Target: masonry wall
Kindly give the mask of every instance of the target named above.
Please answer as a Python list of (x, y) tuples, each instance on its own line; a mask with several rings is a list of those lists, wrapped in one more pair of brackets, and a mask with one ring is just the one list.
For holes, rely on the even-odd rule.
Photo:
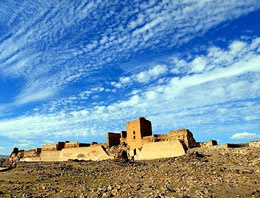
[(24, 157), (25, 151), (26, 150), (20, 150), (17, 155), (17, 157), (21, 158), (20, 159)]
[(135, 156), (135, 160), (148, 160), (173, 157), (181, 156), (185, 154), (185, 150), (182, 144), (179, 140), (175, 140), (173, 141), (155, 142), (144, 144), (139, 154)]
[(41, 152), (41, 149), (32, 149), (30, 150), (24, 151), (23, 156), (24, 157), (39, 157)]
[(158, 134), (153, 136), (155, 136), (155, 142), (166, 141), (170, 140), (169, 139), (169, 134)]
[(42, 161), (50, 162), (55, 161), (66, 161), (75, 159), (82, 160), (90, 160), (97, 161), (110, 159), (114, 158), (107, 154), (103, 147), (103, 146), (98, 145), (86, 147), (69, 148), (63, 149), (59, 151), (42, 151), (40, 155), (40, 157), (27, 157), (22, 159), (22, 161), (29, 161), (33, 162)]
[(42, 145), (42, 151), (56, 151), (57, 149), (57, 145), (55, 144), (51, 144), (53, 145)]
[(121, 134), (117, 133), (108, 132), (107, 135), (107, 143), (108, 147), (117, 146), (121, 143), (120, 142)]
[(217, 141), (215, 140), (211, 140), (207, 142), (200, 142), (197, 144), (201, 147), (208, 147), (217, 145)]
[(64, 149), (61, 151), (60, 160), (65, 161), (70, 159), (89, 160), (98, 161), (103, 160), (112, 159), (105, 151), (102, 146), (92, 146), (88, 147), (84, 147), (76, 148)]
[(20, 159), (20, 161), (29, 162), (39, 162), (40, 161), (40, 157), (28, 157)]
[(260, 141), (252, 141), (248, 143), (249, 147), (260, 147)]
[(155, 139), (154, 135), (150, 136), (143, 137), (142, 142), (142, 144), (147, 144), (148, 143), (155, 142), (156, 137)]
[(187, 129), (177, 129), (179, 130), (174, 130), (169, 132), (169, 140), (179, 140), (183, 143), (187, 150), (189, 148), (197, 147), (197, 144), (191, 132)]
[(52, 161), (62, 161), (60, 158), (61, 151), (42, 151), (40, 157), (40, 159), (38, 160), (43, 161), (49, 162)]
[(64, 148), (78, 148), (79, 147), (79, 143), (77, 142), (66, 142)]

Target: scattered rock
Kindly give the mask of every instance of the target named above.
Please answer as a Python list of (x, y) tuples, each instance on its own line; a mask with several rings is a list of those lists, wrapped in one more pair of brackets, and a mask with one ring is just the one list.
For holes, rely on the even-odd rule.
[(151, 161), (128, 163), (119, 160), (115, 161), (111, 160), (94, 162), (90, 161), (74, 162), (76, 161), (62, 162), (27, 163), (21, 162), (17, 168), (7, 172), (1, 172), (0, 179), (1, 186), (5, 188), (4, 197), (176, 197), (223, 197), (227, 194), (231, 197), (259, 197), (260, 173), (258, 165), (252, 163), (260, 158), (260, 148), (243, 148), (229, 149), (215, 147), (217, 148), (198, 148), (189, 150), (188, 154), (184, 156), (167, 159), (163, 159)]

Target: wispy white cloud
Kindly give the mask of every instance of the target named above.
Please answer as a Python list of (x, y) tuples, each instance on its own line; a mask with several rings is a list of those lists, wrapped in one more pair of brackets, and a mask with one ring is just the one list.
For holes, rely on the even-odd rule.
[[(164, 75), (159, 75), (157, 83), (148, 83), (141, 90), (133, 89), (131, 95), (127, 94), (113, 102), (108, 104), (93, 104), (87, 107), (83, 104), (80, 104), (78, 99), (86, 95), (76, 95), (75, 97), (71, 96), (65, 100), (58, 100), (54, 103), (35, 109), (35, 115), (23, 116), (12, 119), (2, 120), (0, 123), (0, 135), (11, 138), (30, 137), (55, 137), (59, 138), (73, 136), (104, 136), (106, 131), (119, 131), (125, 128), (125, 120), (131, 120), (141, 116), (145, 116), (153, 122), (153, 128), (155, 132), (168, 130), (176, 128), (187, 127), (195, 130), (195, 134), (212, 134), (221, 133), (224, 129), (230, 135), (236, 131), (240, 130), (249, 131), (259, 127), (260, 113), (259, 92), (260, 94), (260, 61), (258, 37), (250, 42), (243, 42), (239, 50), (234, 55), (232, 45), (241, 41), (232, 42), (227, 49), (212, 47), (208, 49), (206, 54), (192, 57), (187, 60), (176, 58), (184, 65), (186, 63), (187, 71), (183, 73), (183, 77), (167, 76), (168, 80), (160, 81), (160, 78), (164, 79)], [(131, 80), (133, 75), (120, 77), (118, 82), (135, 83), (140, 83), (136, 80)], [(100, 93), (105, 92), (106, 88), (102, 86), (91, 89), (85, 94)], [(204, 69), (199, 72), (193, 72), (194, 62), (204, 64)], [(160, 70), (153, 70), (153, 68), (142, 72), (148, 74), (161, 74)], [(170, 70), (179, 67), (169, 61)], [(55, 109), (45, 114), (43, 109), (50, 109), (50, 107)], [(245, 120), (242, 127), (240, 123), (241, 119)], [(60, 110), (54, 108), (58, 106), (62, 106)], [(205, 60), (206, 66), (203, 61), (196, 61), (199, 59)], [(71, 103), (71, 108), (67, 108), (69, 103)], [(230, 57), (227, 60), (222, 57)], [(173, 60), (172, 55), (169, 60)], [(223, 123), (229, 123), (227, 126)]]
[[(0, 4), (4, 11), (0, 17), (0, 22), (9, 33), (0, 37), (0, 74), (9, 78), (23, 78), (25, 84), (16, 99), (15, 104), (22, 104), (47, 98), (52, 96), (69, 84), (76, 82), (80, 79), (91, 75), (95, 71), (112, 62), (117, 62), (147, 49), (170, 49), (178, 44), (187, 42), (199, 34), (202, 35), (211, 28), (226, 21), (232, 20), (260, 8), (260, 3), (256, 0), (251, 0), (240, 2), (234, 1), (219, 1), (186, 1), (178, 2), (170, 1), (154, 2), (156, 1), (146, 2), (132, 1), (131, 6), (127, 6), (121, 1), (91, 1), (78, 3), (73, 1), (69, 2), (65, 1), (53, 2), (30, 1), (22, 2), (18, 9), (12, 1)], [(202, 59), (194, 60), (193, 72), (203, 71), (205, 64), (200, 64)], [(152, 76), (141, 72), (137, 78), (140, 82), (148, 82)], [(235, 43), (232, 47), (232, 54), (244, 47), (240, 43)], [(51, 87), (51, 90), (42, 91), (45, 87)], [(113, 85), (120, 87), (123, 81)], [(122, 9), (118, 10), (118, 4)], [(128, 67), (123, 69), (127, 71)]]
[(235, 139), (236, 141), (236, 139), (240, 140), (247, 139), (251, 139), (260, 138), (260, 135), (259, 135), (255, 133), (243, 132), (241, 133), (237, 133), (233, 135), (232, 135), (230, 139)]
[(30, 149), (34, 149), (38, 147), (39, 147), (41, 146), (36, 144), (38, 143), (35, 139), (31, 138), (26, 138), (20, 137), (19, 139), (18, 137), (14, 145), (12, 146), (15, 147), (16, 147), (20, 149), (26, 149), (26, 150)]
[(151, 69), (135, 74), (131, 76), (126, 76), (120, 77), (119, 82), (111, 82), (111, 85), (117, 87), (115, 88), (120, 88), (124, 86), (130, 85), (133, 83), (147, 83), (158, 78), (159, 77), (165, 74), (167, 74), (166, 73), (168, 69), (166, 65), (156, 65), (151, 68)]

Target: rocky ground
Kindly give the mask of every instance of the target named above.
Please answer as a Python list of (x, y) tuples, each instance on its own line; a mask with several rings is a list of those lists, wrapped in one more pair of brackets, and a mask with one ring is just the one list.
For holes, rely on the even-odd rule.
[(198, 148), (190, 150), (188, 154), (181, 157), (142, 162), (128, 163), (121, 161), (110, 161), (94, 162), (90, 161), (80, 162), (32, 163), (19, 163), (16, 169), (0, 173), (0, 197), (105, 197), (187, 197), (260, 197), (260, 148), (238, 148), (234, 149), (214, 148)]

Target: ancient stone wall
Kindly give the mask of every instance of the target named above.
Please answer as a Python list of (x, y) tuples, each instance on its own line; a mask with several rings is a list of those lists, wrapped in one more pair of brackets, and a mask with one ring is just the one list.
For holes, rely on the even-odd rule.
[(206, 147), (215, 146), (217, 145), (217, 141), (215, 140), (210, 140), (207, 142), (200, 142), (199, 141), (198, 146), (202, 147)]
[(64, 147), (65, 149), (70, 148), (78, 148), (79, 147), (79, 143), (77, 142), (66, 142)]
[(41, 157), (28, 157), (24, 158), (21, 158), (20, 161), (29, 162), (37, 162), (41, 161), (40, 158)]
[(158, 134), (154, 135), (155, 137), (155, 142), (166, 141), (170, 140), (169, 139), (169, 134)]
[(44, 161), (48, 162), (57, 161), (65, 161), (77, 159), (80, 160), (89, 160), (98, 161), (102, 160), (113, 159), (113, 157), (108, 155), (105, 150), (103, 146), (97, 144), (92, 146), (86, 147), (67, 148), (57, 151), (42, 151), (39, 156), (28, 155), (25, 157), (21, 159), (21, 161), (32, 162)]
[(151, 143), (151, 142), (155, 142), (156, 138), (155, 139), (154, 135), (150, 136), (143, 137), (142, 142), (142, 144)]
[(17, 157), (21, 159), (22, 158), (24, 157), (25, 151), (26, 150), (20, 150), (17, 155)]
[(169, 140), (179, 140), (183, 143), (187, 150), (189, 148), (197, 147), (197, 144), (194, 138), (193, 137), (192, 133), (187, 129), (177, 129), (179, 130), (174, 130), (169, 132)]
[(108, 147), (117, 146), (121, 143), (120, 142), (121, 134), (117, 133), (108, 132), (107, 135), (107, 141)]
[(74, 148), (64, 149), (61, 151), (60, 158), (61, 161), (66, 161), (71, 159), (88, 160), (98, 161), (101, 160), (111, 159), (114, 157), (110, 157), (106, 152), (103, 147), (104, 146), (89, 146), (91, 147), (86, 147)]
[(172, 141), (156, 142), (144, 144), (139, 154), (135, 156), (135, 160), (148, 160), (164, 158), (175, 157), (180, 156), (185, 154), (185, 150), (182, 143), (178, 140), (174, 140)]
[(41, 161), (51, 162), (52, 161), (62, 161), (60, 157), (61, 151), (42, 151), (39, 159)]
[(42, 151), (56, 151), (57, 149), (57, 145), (55, 144), (51, 144), (53, 145), (42, 145)]
[(260, 141), (252, 141), (248, 143), (249, 147), (260, 147)]
[(33, 149), (25, 151), (24, 152), (23, 158), (24, 156), (24, 158), (31, 157), (39, 157), (41, 152), (41, 149), (37, 148), (38, 149)]

